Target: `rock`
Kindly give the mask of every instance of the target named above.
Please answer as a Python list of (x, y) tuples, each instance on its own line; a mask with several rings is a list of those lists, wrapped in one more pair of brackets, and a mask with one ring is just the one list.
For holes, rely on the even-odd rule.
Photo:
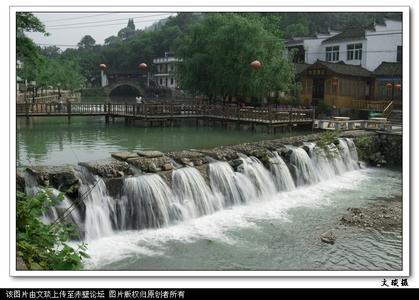
[(173, 169), (173, 165), (171, 163), (167, 163), (163, 165), (162, 168), (163, 171), (169, 171)]
[(115, 152), (110, 155), (114, 158), (125, 161), (130, 158), (134, 158), (139, 156), (138, 155), (137, 153), (129, 152)]
[(72, 166), (31, 166), (26, 169), (29, 173), (35, 177), (39, 185), (44, 186), (50, 186), (65, 193), (72, 198), (77, 197), (77, 193), (80, 186), (80, 180), (78, 174)]
[(161, 157), (150, 158), (144, 157), (140, 157), (128, 159), (127, 162), (135, 167), (139, 169), (143, 172), (151, 172), (153, 173), (158, 172), (162, 170), (164, 165), (169, 164), (171, 164), (170, 158), (166, 157), (167, 156), (163, 156)]
[(331, 230), (328, 231), (322, 234), (321, 235), (320, 237), (322, 242), (326, 243), (334, 245), (333, 244), (335, 243), (336, 237), (333, 231)]
[(16, 190), (23, 193), (24, 191), (25, 193), (25, 179), (23, 173), (19, 171), (17, 171), (16, 174)]
[(229, 148), (223, 147), (219, 147), (219, 148), (200, 150), (199, 152), (218, 161), (227, 161), (235, 159), (239, 158), (238, 157), (237, 151), (234, 150)]
[(28, 270), (28, 269), (23, 259), (21, 258), (23, 257), (17, 256), (16, 259), (16, 270)]
[(236, 172), (237, 170), (237, 168), (243, 164), (243, 160), (241, 159), (235, 159), (231, 161), (229, 161), (229, 163), (233, 168)]
[(124, 183), (125, 177), (118, 177), (116, 178), (104, 178), (103, 180), (107, 188), (109, 195), (116, 199), (119, 199), (122, 194), (123, 187)]
[(79, 165), (87, 168), (90, 172), (103, 178), (111, 178), (132, 175), (132, 172), (129, 167), (128, 163), (124, 161), (114, 160), (98, 160), (100, 161), (87, 162), (83, 162), (79, 163)]
[(194, 163), (188, 158), (181, 158), (180, 161), (184, 166), (194, 167)]
[(197, 151), (185, 150), (184, 151), (180, 151), (172, 152), (168, 153), (169, 156), (173, 158), (174, 161), (179, 162), (184, 165), (186, 166), (190, 166), (201, 165), (205, 163), (208, 163), (208, 161), (203, 153)]
[(159, 151), (138, 151), (137, 154), (142, 157), (151, 158), (163, 157), (164, 155), (165, 154)]

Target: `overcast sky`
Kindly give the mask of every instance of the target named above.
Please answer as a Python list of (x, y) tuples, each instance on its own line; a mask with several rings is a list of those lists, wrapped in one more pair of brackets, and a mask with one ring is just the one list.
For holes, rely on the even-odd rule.
[(26, 33), (33, 41), (41, 46), (56, 45), (63, 49), (71, 47), (75, 48), (83, 36), (90, 35), (95, 39), (97, 44), (103, 44), (105, 38), (117, 34), (120, 29), (126, 26), (128, 22), (128, 18), (133, 18), (136, 29), (142, 29), (151, 25), (161, 19), (166, 18), (171, 15), (175, 15), (175, 13), (156, 12), (144, 13), (133, 13), (88, 12), (84, 13), (33, 13), (46, 25), (46, 31), (51, 35), (47, 36), (39, 33)]

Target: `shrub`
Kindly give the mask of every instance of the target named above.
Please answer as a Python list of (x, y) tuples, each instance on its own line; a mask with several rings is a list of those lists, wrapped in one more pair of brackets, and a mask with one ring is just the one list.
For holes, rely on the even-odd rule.
[(47, 225), (41, 221), (42, 214), (63, 199), (62, 193), (57, 198), (48, 190), (41, 190), (36, 196), (29, 196), (21, 192), (17, 192), (16, 213), (16, 224), (17, 256), (22, 257), (28, 269), (55, 270), (74, 270), (82, 268), (82, 259), (90, 257), (86, 254), (87, 245), (84, 243), (77, 245), (77, 250), (67, 244), (72, 234), (74, 236), (75, 231), (73, 225), (63, 222), (57, 222)]

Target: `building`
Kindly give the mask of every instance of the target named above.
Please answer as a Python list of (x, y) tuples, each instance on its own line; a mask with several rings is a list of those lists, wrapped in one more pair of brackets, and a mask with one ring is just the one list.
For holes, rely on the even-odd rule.
[(337, 62), (342, 61), (346, 64), (358, 65), (370, 71), (374, 71), (382, 62), (401, 62), (402, 58), (402, 22), (400, 21), (386, 19), (382, 25), (376, 24), (373, 30), (366, 30), (359, 28), (350, 28), (341, 32), (332, 31), (326, 34), (318, 34), (312, 37), (298, 37), (288, 41), (286, 47), (291, 51), (295, 51), (293, 58), (294, 63), (305, 63), (312, 64), (318, 60), (330, 62)]
[(165, 88), (173, 89), (177, 88), (176, 80), (175, 76), (176, 68), (176, 63), (180, 61), (179, 59), (175, 58), (173, 53), (169, 52), (165, 52), (165, 57), (153, 59), (153, 63), (156, 68), (156, 72), (154, 75), (154, 79), (158, 87)]
[(299, 97), (303, 105), (315, 105), (320, 101), (324, 101), (331, 106), (347, 108), (353, 107), (353, 102), (369, 100), (374, 92), (373, 73), (366, 69), (360, 66), (347, 64), (343, 62), (333, 63), (319, 60), (310, 65), (306, 64), (296, 66), (296, 70), (298, 81), (300, 86), (299, 93)]
[(397, 62), (383, 62), (374, 70), (375, 82), (375, 99), (378, 100), (390, 101), (393, 100), (395, 108), (400, 109), (402, 105), (402, 67), (401, 63)]

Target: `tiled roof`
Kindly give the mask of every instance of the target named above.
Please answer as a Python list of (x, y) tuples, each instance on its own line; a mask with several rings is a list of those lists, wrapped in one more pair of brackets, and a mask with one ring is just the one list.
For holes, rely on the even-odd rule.
[(349, 28), (351, 29), (344, 30), (344, 31), (329, 38), (323, 41), (322, 44), (327, 43), (333, 43), (347, 40), (360, 39), (365, 39), (365, 30), (361, 28)]
[(295, 69), (295, 74), (299, 74), (306, 70), (309, 66), (310, 68), (310, 64), (302, 63), (294, 63)]
[(327, 62), (318, 60), (314, 65), (318, 64), (322, 65), (327, 68), (333, 72), (337, 74), (353, 76), (368, 77), (374, 76), (373, 75), (373, 73), (364, 68), (359, 65), (357, 65), (345, 64), (344, 62), (340, 61), (336, 63)]
[(396, 75), (402, 76), (402, 67), (400, 62), (382, 62), (374, 71), (373, 73), (377, 76)]

